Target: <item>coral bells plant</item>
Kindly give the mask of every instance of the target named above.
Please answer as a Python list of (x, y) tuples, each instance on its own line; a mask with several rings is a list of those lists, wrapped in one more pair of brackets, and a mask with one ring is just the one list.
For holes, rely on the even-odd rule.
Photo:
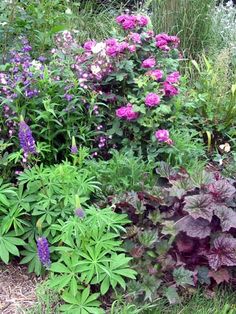
[[(158, 167), (157, 172), (160, 177), (159, 184), (147, 193), (143, 191), (137, 193), (132, 192), (113, 198), (112, 202), (116, 205), (117, 211), (127, 213), (132, 222), (127, 235), (126, 244), (135, 260), (133, 266), (139, 274), (139, 283), (134, 283), (130, 288), (135, 290), (137, 296), (143, 295), (142, 302), (148, 298), (152, 301), (156, 296), (164, 293), (171, 302), (170, 289), (176, 293), (191, 286), (206, 285), (213, 287), (217, 284), (228, 282), (235, 283), (236, 251), (236, 181), (222, 177), (218, 172), (213, 172), (197, 169), (191, 176), (183, 169), (176, 171), (163, 162)], [(147, 291), (143, 288), (147, 279), (149, 283)]]

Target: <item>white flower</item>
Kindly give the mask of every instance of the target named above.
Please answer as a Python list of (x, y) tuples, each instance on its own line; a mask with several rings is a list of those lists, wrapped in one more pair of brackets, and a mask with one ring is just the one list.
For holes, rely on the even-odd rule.
[(98, 66), (94, 65), (91, 66), (91, 71), (94, 75), (98, 74), (101, 70), (102, 69)]
[(67, 8), (65, 12), (66, 14), (71, 15), (72, 13), (71, 9), (69, 8)]
[(106, 46), (106, 44), (102, 42), (100, 42), (96, 44), (92, 49), (92, 53), (98, 53), (104, 50), (105, 50)]
[(35, 60), (34, 59), (31, 63), (31, 64), (36, 70), (40, 70), (40, 69), (42, 65), (39, 61)]

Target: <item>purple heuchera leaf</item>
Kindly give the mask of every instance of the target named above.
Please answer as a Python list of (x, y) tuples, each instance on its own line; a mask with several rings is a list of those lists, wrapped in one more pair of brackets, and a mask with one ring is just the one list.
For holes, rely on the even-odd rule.
[(20, 121), (19, 126), (19, 133), (18, 133), (20, 144), (23, 150), (26, 155), (31, 154), (35, 154), (36, 152), (36, 148), (34, 139), (30, 128), (26, 123), (24, 120), (22, 121)]
[(225, 266), (235, 266), (236, 264), (236, 239), (227, 235), (223, 236), (223, 235), (214, 240), (213, 245), (213, 246), (207, 255), (207, 257), (210, 267), (214, 270), (218, 270), (220, 267)]
[(219, 180), (212, 184), (210, 184), (208, 188), (210, 193), (214, 199), (214, 200), (218, 202), (222, 202), (228, 199), (229, 199), (235, 194), (236, 190), (227, 180), (222, 180)]
[(48, 242), (46, 238), (42, 237), (37, 239), (37, 243), (38, 255), (39, 259), (41, 262), (45, 267), (49, 267), (51, 263), (50, 258), (50, 254)]
[(212, 219), (213, 213), (213, 209), (211, 206), (212, 200), (210, 195), (205, 194), (198, 194), (200, 195), (189, 196), (185, 197), (185, 205), (183, 209), (183, 210), (188, 212), (194, 219), (200, 218), (204, 218), (210, 222)]
[(214, 213), (220, 220), (221, 227), (223, 232), (228, 231), (232, 228), (236, 228), (236, 212), (230, 208), (222, 205), (215, 208)]
[(189, 215), (184, 217), (178, 221), (177, 222), (175, 226), (176, 226), (177, 231), (181, 231), (186, 232), (187, 235), (191, 237), (194, 237), (202, 239), (205, 238), (211, 234), (211, 229), (209, 226), (209, 222), (206, 220), (202, 218), (194, 219)]

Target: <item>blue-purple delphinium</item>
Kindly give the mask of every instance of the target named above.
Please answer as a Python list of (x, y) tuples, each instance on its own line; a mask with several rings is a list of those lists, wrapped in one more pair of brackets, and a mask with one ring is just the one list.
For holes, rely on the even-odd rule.
[(43, 265), (43, 266), (48, 267), (49, 267), (51, 263), (50, 258), (50, 254), (48, 242), (46, 238), (42, 237), (37, 239), (37, 245), (38, 255), (39, 259)]
[(36, 152), (35, 140), (34, 139), (30, 128), (26, 123), (24, 120), (19, 122), (19, 131), (18, 135), (20, 143), (20, 144), (24, 152), (24, 154), (28, 155), (29, 154), (35, 154)]

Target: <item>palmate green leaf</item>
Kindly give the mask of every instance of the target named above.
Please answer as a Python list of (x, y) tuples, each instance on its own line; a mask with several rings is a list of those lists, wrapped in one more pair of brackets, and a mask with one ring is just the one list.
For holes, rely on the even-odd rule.
[(170, 304), (176, 304), (180, 303), (180, 298), (177, 292), (177, 291), (176, 287), (172, 286), (170, 287), (168, 287), (165, 292), (165, 296), (166, 296)]
[(102, 314), (106, 312), (101, 308), (100, 307), (101, 302), (97, 300), (99, 296), (99, 293), (90, 294), (90, 290), (87, 286), (82, 292), (78, 292), (75, 296), (70, 293), (67, 291), (63, 292), (62, 298), (67, 304), (60, 307), (61, 311), (65, 313), (88, 314)]
[(71, 273), (71, 270), (66, 267), (65, 265), (59, 262), (54, 262), (56, 263), (52, 263), (50, 267), (50, 270), (57, 273), (67, 273), (67, 274)]
[(94, 278), (94, 280), (90, 283), (98, 283), (102, 282), (101, 285), (101, 293), (102, 295), (106, 293), (110, 287), (111, 285), (114, 290), (117, 285), (120, 285), (124, 290), (126, 286), (126, 283), (124, 279), (124, 278), (135, 279), (136, 275), (137, 274), (135, 270), (131, 269), (128, 264), (131, 259), (131, 258), (125, 256), (125, 254), (112, 254), (111, 259), (103, 265), (100, 266), (101, 270), (98, 277)]
[(23, 250), (21, 251), (21, 255), (24, 256), (21, 261), (20, 264), (28, 264), (28, 270), (30, 273), (33, 272), (37, 275), (40, 275), (42, 271), (42, 265), (40, 261), (39, 261), (36, 243), (35, 243), (33, 239), (30, 242), (30, 244), (24, 245), (25, 250)]
[(173, 272), (173, 276), (177, 285), (177, 286), (181, 286), (184, 287), (188, 285), (190, 285), (194, 286), (193, 275), (194, 274), (193, 272), (188, 270), (181, 266), (182, 267), (176, 268)]
[(7, 264), (9, 261), (10, 254), (12, 254), (16, 256), (19, 256), (19, 251), (17, 247), (17, 245), (24, 245), (25, 243), (23, 240), (15, 237), (14, 238), (15, 234), (14, 232), (10, 232), (6, 234), (4, 234), (0, 233), (0, 257), (3, 261), (3, 262)]

